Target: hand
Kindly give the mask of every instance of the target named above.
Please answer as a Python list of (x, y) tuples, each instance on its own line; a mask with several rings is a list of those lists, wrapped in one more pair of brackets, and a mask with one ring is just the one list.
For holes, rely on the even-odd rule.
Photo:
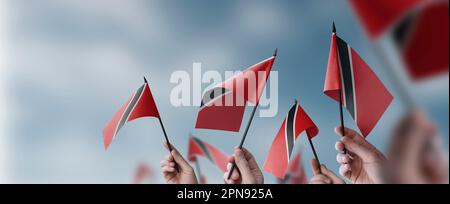
[(203, 174), (202, 176), (201, 174), (199, 183), (202, 184), (207, 184), (207, 181), (205, 176)]
[[(264, 184), (264, 178), (262, 173), (256, 161), (253, 156), (249, 151), (244, 148), (240, 149), (236, 147), (234, 153), (228, 160), (229, 162), (227, 166), (227, 171), (224, 175), (224, 180), (226, 184)], [(233, 163), (235, 163), (236, 167), (232, 173), (231, 177), (232, 178), (228, 179), (229, 172), (231, 168)]]
[[(169, 184), (197, 184), (196, 176), (193, 169), (177, 150), (172, 146), (172, 152), (168, 155), (167, 155), (165, 159), (161, 161), (161, 169), (163, 173), (165, 181)], [(169, 149), (167, 144), (163, 144), (166, 149)]]
[(443, 148), (439, 146), (440, 142), (437, 133), (437, 129), (433, 123), (428, 119), (422, 111), (418, 110), (414, 110), (404, 117), (394, 131), (393, 140), (390, 148), (389, 155), (390, 162), (386, 170), (388, 181), (392, 183), (420, 183), (424, 184), (437, 183), (448, 183), (448, 154), (444, 153)]
[(319, 163), (314, 159), (312, 160), (311, 161), (311, 166), (314, 174), (309, 183), (312, 184), (345, 184), (345, 181), (343, 180), (335, 174), (324, 165), (323, 164), (319, 166)]
[(371, 144), (355, 131), (345, 127), (345, 137), (342, 137), (342, 127), (336, 127), (335, 132), (342, 138), (336, 144), (336, 150), (343, 152), (345, 147), (347, 154), (338, 153), (337, 158), (337, 162), (341, 165), (339, 171), (340, 174), (348, 179), (355, 184), (379, 184), (384, 182), (382, 174), (383, 168), (386, 162), (384, 155)]

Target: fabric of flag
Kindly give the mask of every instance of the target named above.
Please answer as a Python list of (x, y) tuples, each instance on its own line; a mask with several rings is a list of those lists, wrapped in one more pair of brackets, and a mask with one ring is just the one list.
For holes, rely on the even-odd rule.
[(424, 79), (444, 73), (448, 73), (449, 61), (449, 0), (388, 0), (350, 0), (351, 5), (371, 39), (376, 40), (385, 33), (392, 39), (400, 55), (408, 73), (415, 80), (419, 80)]
[(197, 156), (201, 156), (206, 158), (218, 167), (222, 172), (226, 172), (227, 169), (226, 169), (228, 161), (228, 157), (222, 152), (213, 146), (195, 137), (191, 136), (189, 140), (188, 153), (188, 160), (192, 162), (197, 162)]
[(296, 103), (289, 111), (281, 126), (281, 127), (274, 140), (272, 144), (267, 157), (264, 164), (263, 169), (264, 171), (268, 172), (281, 179), (285, 177), (286, 169), (287, 171), (288, 166), (295, 143), (299, 135), (304, 131), (310, 139), (317, 135), (319, 131), (317, 127), (314, 123), (302, 108)]
[(229, 131), (238, 132), (240, 129), (247, 101), (248, 102), (255, 104), (257, 104), (265, 86), (275, 59), (275, 55), (257, 64), (250, 67), (244, 71), (229, 79), (219, 84), (213, 88), (205, 92), (203, 96), (202, 101), (198, 115), (196, 124), (196, 128), (203, 129), (208, 129)]
[(297, 153), (290, 163), (286, 172), (284, 179), (279, 179), (278, 182), (280, 184), (308, 184), (308, 179), (302, 163), (301, 154)]
[(107, 150), (112, 141), (116, 136), (119, 130), (128, 122), (139, 118), (146, 117), (155, 117), (159, 118), (159, 114), (148, 84), (144, 83), (119, 110), (108, 123), (103, 130), (103, 134), (104, 146)]
[(149, 166), (144, 163), (141, 163), (137, 168), (132, 182), (133, 184), (137, 184), (144, 183), (144, 181), (149, 180), (152, 176), (152, 172)]
[(324, 94), (339, 102), (340, 90), (342, 94), (342, 103), (351, 115), (363, 135), (366, 136), (371, 132), (392, 101), (393, 97), (380, 80), (370, 68), (356, 52), (343, 40), (333, 32), (324, 87)]

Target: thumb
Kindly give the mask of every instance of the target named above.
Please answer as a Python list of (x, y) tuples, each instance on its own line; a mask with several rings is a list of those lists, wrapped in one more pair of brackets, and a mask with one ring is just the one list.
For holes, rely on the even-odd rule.
[[(179, 152), (173, 145), (171, 145), (172, 151), (170, 152), (174, 160), (178, 165), (181, 169), (185, 171), (190, 169), (191, 167), (188, 163)], [(169, 146), (166, 142), (164, 145), (165, 148), (169, 150)]]
[(377, 150), (373, 147), (366, 141), (360, 136), (358, 136), (358, 135), (352, 138), (348, 137), (342, 137), (341, 140), (344, 144), (345, 148), (359, 157), (364, 161), (373, 161), (375, 158), (376, 160)]
[(319, 175), (321, 173), (319, 165), (317, 161), (318, 160), (312, 159), (311, 162), (311, 166), (314, 176), (317, 175)]
[(191, 169), (191, 166), (189, 164), (178, 151), (179, 150), (173, 149), (171, 153), (175, 161), (181, 169), (181, 170), (186, 171)]
[(345, 182), (333, 172), (326, 167), (325, 165), (321, 165), (321, 170), (322, 174), (326, 175), (326, 176), (332, 180), (333, 184), (341, 184), (339, 183), (343, 184)]
[(251, 171), (248, 162), (245, 157), (244, 152), (240, 149), (236, 149), (235, 152), (235, 162), (242, 176), (243, 175), (250, 175), (251, 173)]

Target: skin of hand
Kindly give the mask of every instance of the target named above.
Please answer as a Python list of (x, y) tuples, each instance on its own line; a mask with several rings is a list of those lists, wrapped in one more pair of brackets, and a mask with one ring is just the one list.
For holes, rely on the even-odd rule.
[[(244, 148), (240, 149), (235, 147), (234, 153), (228, 160), (229, 162), (227, 166), (227, 172), (224, 173), (224, 182), (227, 184), (264, 184), (264, 178), (262, 173), (256, 161), (253, 156), (248, 150)], [(236, 167), (232, 174), (229, 180), (228, 177), (230, 171), (233, 163), (235, 163)]]
[(200, 178), (200, 184), (207, 184), (207, 181), (205, 176), (203, 175), (201, 175)]
[[(339, 174), (348, 179), (354, 184), (380, 184), (385, 182), (383, 175), (383, 168), (387, 162), (385, 156), (362, 136), (354, 130), (345, 127), (345, 137), (342, 136), (343, 131), (341, 127), (336, 127), (335, 131), (337, 135), (341, 136), (341, 138), (335, 145), (336, 150), (338, 150), (337, 161), (340, 165)], [(343, 155), (344, 148), (348, 151)]]
[(440, 138), (437, 134), (437, 129), (433, 123), (428, 119), (422, 111), (416, 109), (412, 111), (403, 118), (395, 129), (389, 152), (389, 164), (386, 169), (386, 176), (389, 183), (413, 183), (420, 184), (443, 183), (448, 183), (448, 156), (440, 145)]
[(310, 180), (309, 184), (345, 184), (345, 181), (343, 180), (335, 174), (324, 165), (323, 164), (319, 166), (319, 163), (314, 159), (312, 160), (311, 161), (311, 165), (313, 172), (313, 176)]
[[(194, 170), (178, 151), (177, 149), (172, 146), (172, 152), (168, 155), (161, 162), (161, 168), (164, 178), (168, 184), (197, 184), (197, 179)], [(164, 144), (165, 149), (169, 149), (168, 144)]]

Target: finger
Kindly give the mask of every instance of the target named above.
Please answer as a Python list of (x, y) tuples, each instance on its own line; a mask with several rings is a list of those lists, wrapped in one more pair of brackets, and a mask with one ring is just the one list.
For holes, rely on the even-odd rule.
[(325, 165), (321, 165), (321, 168), (322, 174), (326, 175), (329, 179), (330, 178), (333, 184), (340, 184), (345, 183), (344, 181), (333, 172), (326, 167)]
[(313, 175), (319, 175), (320, 173), (320, 168), (318, 163), (317, 160), (313, 159), (311, 161), (311, 166), (313, 173)]
[(235, 163), (239, 170), (242, 175), (246, 175), (251, 176), (251, 171), (248, 162), (245, 157), (244, 152), (240, 149), (236, 149), (235, 152)]
[(341, 165), (339, 169), (339, 171), (340, 175), (346, 177), (346, 178), (350, 178), (351, 170), (350, 165), (348, 164), (343, 164), (345, 165)]
[(231, 169), (233, 164), (232, 163), (228, 163), (227, 166), (227, 171), (228, 173)]
[(315, 176), (311, 179), (310, 183), (317, 184), (331, 184), (331, 180), (325, 176), (320, 174)]
[(165, 159), (167, 161), (173, 161), (173, 156), (170, 154), (166, 156)]
[(351, 159), (349, 155), (348, 154), (344, 154), (338, 153), (336, 157), (337, 162), (340, 164), (346, 164), (351, 162)]
[(337, 141), (335, 145), (335, 149), (340, 152), (343, 152), (345, 148), (344, 144), (340, 141)]
[[(230, 174), (232, 174), (230, 178), (230, 179), (237, 180), (241, 177), (240, 176), (239, 173), (237, 169), (236, 169)], [(229, 175), (233, 164), (232, 163), (228, 163), (227, 165), (227, 169), (226, 173), (227, 177), (226, 179), (228, 179), (228, 175)]]
[(247, 150), (247, 149), (243, 147), (244, 148), (241, 148), (244, 153), (244, 155), (249, 164), (251, 168), (259, 168), (259, 167), (254, 157), (251, 153), (251, 152)]
[[(359, 133), (358, 133), (352, 129), (348, 128), (344, 128), (345, 132), (345, 136), (353, 137), (359, 135)], [(344, 136), (342, 128), (342, 126), (339, 126), (335, 128), (335, 133), (342, 137), (343, 136)]]
[(191, 169), (191, 166), (189, 164), (178, 151), (176, 148), (173, 148), (171, 153), (173, 158), (178, 165), (179, 165), (181, 169), (186, 171), (187, 170)]
[(163, 166), (162, 169), (163, 172), (167, 173), (171, 173), (175, 172), (175, 168), (167, 166)]
[[(170, 150), (169, 145), (167, 142), (164, 142), (163, 145), (164, 148), (169, 151)], [(172, 148), (174, 147), (172, 146), (171, 146)]]
[(228, 179), (229, 172), (228, 171), (224, 173), (224, 182), (227, 184), (235, 184), (236, 182), (236, 180), (230, 179)]
[(239, 180), (240, 177), (239, 172), (236, 168), (232, 173), (231, 178), (233, 180)]
[(167, 166), (168, 163), (167, 160), (162, 160), (160, 163), (160, 167)]
[(353, 137), (346, 136), (341, 138), (341, 142), (343, 142), (347, 150), (355, 154), (360, 157), (363, 161), (367, 161), (367, 162), (375, 160), (379, 158), (382, 154), (373, 146), (365, 140), (362, 136), (357, 135)]

